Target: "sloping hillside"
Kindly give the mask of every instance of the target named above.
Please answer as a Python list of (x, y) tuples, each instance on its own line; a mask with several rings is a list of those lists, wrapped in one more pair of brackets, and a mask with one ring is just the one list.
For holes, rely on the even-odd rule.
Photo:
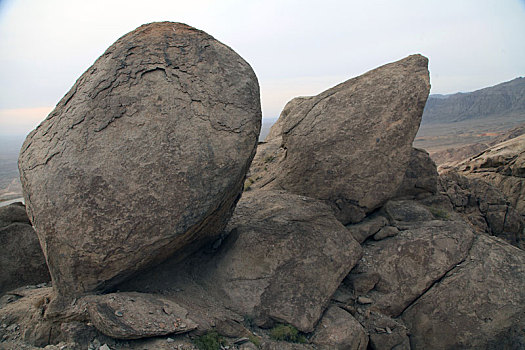
[(525, 115), (525, 78), (520, 77), (513, 80), (472, 92), (468, 93), (458, 93), (450, 95), (430, 95), (426, 104), (422, 120), (422, 124), (434, 124), (460, 122), (474, 119), (493, 118), (513, 118)]
[[(472, 149), (473, 144), (489, 144), (496, 138), (507, 133), (525, 122), (525, 78), (521, 77), (494, 86), (468, 93), (458, 93), (450, 95), (429, 95), (422, 119), (422, 123), (414, 143), (415, 147), (424, 149), (433, 154), (440, 151), (450, 151), (459, 148)], [(483, 151), (476, 146), (474, 153)], [(439, 163), (447, 162), (447, 159), (440, 159)]]

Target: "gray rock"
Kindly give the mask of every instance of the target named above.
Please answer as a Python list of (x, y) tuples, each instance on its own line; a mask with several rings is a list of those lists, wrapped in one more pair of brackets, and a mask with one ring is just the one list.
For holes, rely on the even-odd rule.
[(392, 224), (402, 229), (413, 223), (418, 223), (434, 220), (435, 218), (431, 211), (424, 205), (416, 201), (410, 200), (392, 200), (387, 202), (383, 209)]
[[(199, 323), (199, 329), (205, 329), (214, 324), (224, 329), (222, 320), (236, 317), (225, 313), (225, 309), (238, 315), (259, 326), (272, 326), (275, 322), (291, 324), (302, 332), (311, 332), (321, 316), (332, 295), (361, 256), (361, 247), (334, 216), (332, 210), (321, 201), (280, 191), (258, 191), (244, 192), (228, 227), (229, 234), (217, 251), (202, 252), (181, 263), (172, 265), (168, 262), (119, 286), (121, 290), (143, 290), (149, 285), (156, 289), (167, 290), (179, 289), (173, 295), (176, 301), (188, 310), (192, 319)], [(240, 336), (240, 332), (227, 332)]]
[(376, 215), (367, 218), (361, 222), (357, 224), (352, 224), (346, 226), (351, 234), (359, 243), (363, 243), (367, 238), (374, 235), (378, 232), (385, 226), (388, 224), (388, 220), (384, 216)]
[(306, 96), (298, 97), (294, 98), (287, 103), (283, 109), (278, 119), (272, 126), (269, 133), (265, 139), (265, 142), (271, 142), (272, 140), (279, 139), (280, 142), (282, 142), (282, 138), (283, 130), (284, 123), (289, 114), (291, 113), (302, 104), (302, 103), (312, 99), (314, 97)]
[(396, 193), (395, 197), (404, 198), (417, 198), (426, 195), (437, 193), (438, 175), (436, 165), (425, 150), (413, 148), (411, 154), (410, 160), (402, 182)]
[(390, 226), (385, 226), (387, 227), (383, 227), (380, 231), (376, 233), (373, 237), (374, 240), (380, 240), (390, 237), (396, 236), (399, 232), (399, 231), (396, 227)]
[(429, 225), (400, 232), (397, 236), (382, 241), (369, 241), (363, 246), (364, 252), (362, 259), (352, 271), (349, 278), (354, 274), (364, 279), (369, 274), (375, 279), (377, 274), (380, 278), (373, 289), (365, 295), (372, 300), (375, 309), (388, 316), (396, 317), (425, 291), (441, 278), (450, 270), (466, 258), (475, 236), (467, 223), (451, 221), (432, 221)]
[(0, 296), (10, 290), (27, 285), (35, 285), (44, 282), (50, 281), (50, 277), (46, 262), (37, 236), (29, 222), (24, 206), (19, 204), (12, 204), (1, 208), (0, 209)]
[(209, 284), (219, 286), (230, 301), (232, 309), (243, 315), (253, 315), (257, 324), (263, 326), (274, 320), (291, 324), (301, 331), (310, 333), (321, 316), (326, 304), (339, 285), (361, 256), (361, 247), (348, 233), (346, 229), (335, 219), (329, 207), (316, 200), (283, 192), (267, 191), (248, 192), (242, 198), (228, 227), (233, 230), (226, 240), (223, 249), (214, 262), (214, 268), (208, 275), (212, 277)]
[(358, 295), (362, 295), (366, 294), (373, 289), (374, 289), (378, 282), (380, 281), (381, 277), (378, 273), (373, 273), (369, 272), (363, 273), (357, 273), (353, 272), (347, 276), (344, 281), (346, 285), (347, 285)]
[(320, 321), (312, 338), (311, 342), (319, 347), (319, 349), (334, 349), (363, 350), (367, 349), (368, 342), (368, 338), (367, 334), (359, 322), (348, 312), (336, 306), (330, 306), (325, 313)]
[(258, 82), (252, 68), (232, 50), (205, 33), (183, 24), (164, 22), (144, 25), (119, 39), (82, 75), (45, 121), (27, 137), (20, 154), (19, 166), (28, 212), (44, 249), (55, 288), (61, 296), (73, 296), (95, 290), (107, 290), (136, 272), (156, 264), (170, 256), (182, 258), (219, 234), (226, 224), (241, 193), (245, 175), (255, 151), (261, 120)]
[(0, 207), (0, 227), (4, 227), (10, 224), (14, 223), (18, 223), (31, 224), (27, 215), (24, 204), (20, 202), (16, 202), (2, 207)]
[(441, 190), (448, 198), (452, 205), (453, 209), (462, 215), (465, 219), (469, 221), (478, 232), (484, 232), (504, 239), (511, 244), (525, 250), (525, 221), (516, 209), (512, 206), (504, 195), (500, 190), (484, 180), (463, 176), (452, 170), (450, 170), (445, 173), (441, 174), (439, 180)]
[(312, 97), (297, 97), (288, 102), (281, 113), (278, 119), (271, 128), (269, 133), (266, 137), (264, 142), (260, 142), (257, 147), (257, 151), (250, 168), (245, 185), (245, 191), (250, 189), (263, 187), (274, 180), (273, 171), (275, 171), (275, 163), (278, 163), (281, 158), (286, 155), (282, 146), (282, 129), (284, 121), (289, 114), (296, 108)]
[(373, 300), (367, 297), (361, 296), (357, 298), (357, 302), (360, 304), (364, 305), (368, 304), (372, 304), (373, 302)]
[(460, 174), (471, 178), (484, 180), (500, 190), (504, 194), (511, 204), (521, 215), (525, 216), (525, 134), (519, 136), (495, 145), (468, 159), (457, 165), (456, 168)]
[(426, 58), (420, 55), (413, 55), (399, 61), (385, 65), (334, 87), (316, 96), (305, 99), (293, 107), (282, 122), (282, 144), (283, 154), (268, 170), (270, 179), (261, 183), (259, 187), (284, 189), (294, 193), (324, 200), (330, 203), (339, 220), (344, 223), (361, 221), (366, 214), (381, 206), (396, 193), (405, 175), (410, 158), (413, 140), (418, 129), (430, 86)]
[[(171, 334), (176, 334), (185, 333), (195, 329), (197, 325), (195, 322), (187, 317), (188, 311), (172, 301), (151, 294), (137, 293), (114, 293), (100, 296), (88, 297), (88, 310), (91, 321), (96, 328), (104, 334), (117, 339), (134, 339)], [(118, 311), (120, 315), (115, 316)]]
[(389, 350), (393, 349), (398, 350), (411, 350), (408, 332), (408, 330), (401, 320), (392, 318), (376, 312), (370, 312), (368, 315), (356, 314), (356, 316), (359, 321), (366, 329), (369, 335), (369, 347), (374, 350)]
[(522, 349), (525, 345), (525, 252), (501, 240), (482, 234), (477, 238), (466, 260), (447, 274), (441, 281), (430, 289), (403, 313), (402, 318), (411, 330), (411, 348), (431, 349), (459, 348), (478, 349)]
[(239, 350), (258, 350), (258, 347), (254, 344), (250, 342), (245, 342), (247, 343), (240, 344), (238, 347)]
[(316, 349), (313, 345), (307, 344), (300, 344), (292, 343), (284, 341), (266, 341), (261, 345), (260, 349), (263, 350), (316, 350)]

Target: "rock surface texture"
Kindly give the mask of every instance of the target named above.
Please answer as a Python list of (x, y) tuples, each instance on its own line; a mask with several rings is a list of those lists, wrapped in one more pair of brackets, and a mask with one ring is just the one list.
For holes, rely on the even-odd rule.
[(451, 208), (462, 215), (479, 232), (484, 232), (504, 239), (510, 243), (522, 249), (525, 249), (525, 223), (523, 217), (519, 213), (509, 202), (502, 192), (487, 182), (476, 178), (472, 179), (461, 175), (453, 171), (449, 171), (441, 175), (439, 179), (441, 191), (449, 200), (451, 204)]
[(345, 224), (362, 220), (366, 214), (379, 207), (395, 194), (402, 181), (410, 159), (412, 144), (420, 123), (423, 110), (430, 88), (427, 66), (429, 60), (419, 55), (413, 55), (404, 59), (383, 66), (340, 84), (316, 96), (294, 101), (282, 123), (282, 138), (281, 151), (268, 169), (269, 175), (257, 182), (255, 187), (284, 189), (294, 193), (324, 200), (331, 204), (339, 220)]
[(90, 318), (95, 327), (103, 333), (114, 338), (121, 339), (134, 339), (171, 334), (185, 333), (195, 329), (197, 325), (190, 319), (187, 318), (188, 311), (173, 302), (153, 295), (140, 293), (114, 293), (101, 296), (92, 297), (89, 302), (88, 306), (88, 310)]
[[(204, 33), (181, 24), (163, 23), (144, 26), (122, 38), (86, 72), (46, 121), (27, 140), (21, 153), (20, 166), (30, 213), (51, 269), (54, 285), (62, 297), (54, 298), (56, 291), (43, 285), (22, 287), (0, 297), (0, 348), (36, 350), (21, 340), (46, 349), (119, 350), (221, 348), (252, 350), (360, 349), (387, 350), (452, 349), (525, 349), (525, 262), (523, 217), (501, 190), (480, 179), (469, 178), (452, 171), (439, 175), (428, 154), (411, 146), (429, 90), (427, 60), (418, 54), (379, 68), (312, 97), (295, 98), (288, 103), (265, 141), (260, 144), (248, 174), (258, 131), (260, 113), (256, 80), (249, 66), (233, 52)], [(490, 172), (522, 179), (520, 154), (510, 147), (483, 156), (468, 170), (475, 174)], [(0, 226), (29, 225), (19, 206), (0, 211)], [(114, 293), (99, 294), (108, 286)]]
[(479, 235), (476, 240), (467, 259), (449, 272), (441, 282), (435, 285), (405, 311), (402, 318), (411, 330), (411, 345), (413, 349), (521, 349), (525, 347), (525, 252), (504, 242), (485, 235)]
[(0, 207), (0, 245), (1, 249), (0, 258), (0, 296), (10, 290), (27, 285), (33, 285), (48, 282), (50, 278), (47, 266), (37, 236), (30, 223), (26, 213), (23, 203), (15, 203), (7, 206)]
[(371, 290), (362, 294), (371, 300), (375, 309), (388, 316), (396, 317), (425, 291), (454, 267), (465, 259), (472, 244), (474, 235), (468, 225), (462, 222), (444, 221), (427, 221), (418, 228), (401, 231), (398, 235), (379, 241), (368, 241), (364, 248), (364, 255), (358, 265), (353, 269), (349, 279), (353, 280), (367, 278), (377, 281)]
[(252, 68), (233, 51), (207, 34), (184, 24), (164, 22), (144, 25), (119, 39), (83, 74), (42, 124), (28, 136), (21, 151), (19, 165), (29, 216), (37, 232), (49, 266), (54, 286), (61, 295), (76, 295), (95, 290), (110, 288), (133, 273), (174, 255), (184, 256), (199, 247), (199, 242), (209, 240), (220, 233), (230, 216), (242, 190), (244, 177), (255, 152), (261, 117), (258, 82)]
[[(361, 247), (334, 216), (330, 208), (318, 200), (281, 191), (255, 191), (245, 193), (239, 202), (228, 228), (231, 232), (213, 254), (205, 254), (182, 265), (163, 264), (156, 272), (145, 275), (138, 281), (131, 281), (120, 288), (126, 290), (133, 290), (148, 285), (156, 285), (163, 289), (172, 286), (181, 290), (175, 294), (176, 300), (189, 309), (196, 309), (196, 305), (208, 303), (212, 300), (219, 301), (223, 304), (218, 306), (209, 305), (205, 311), (211, 315), (214, 309), (225, 307), (241, 316), (249, 316), (257, 326), (269, 327), (276, 322), (290, 324), (304, 332), (312, 332), (332, 295), (361, 256)], [(195, 317), (190, 311), (190, 316), (197, 322), (199, 317)], [(165, 281), (166, 285), (159, 286), (159, 281)], [(218, 322), (204, 320), (203, 324)]]
[(268, 324), (273, 320), (291, 324), (303, 332), (311, 332), (321, 316), (326, 304), (341, 282), (361, 256), (361, 247), (337, 220), (327, 206), (314, 199), (282, 192), (268, 191), (259, 191), (244, 195), (240, 202), (229, 226), (233, 231), (224, 243), (223, 253), (219, 254), (212, 273), (211, 284), (220, 285), (232, 304), (232, 308), (241, 314), (253, 315), (256, 322), (262, 326)]
[(367, 349), (368, 341), (368, 337), (362, 325), (348, 312), (337, 306), (331, 306), (326, 311), (318, 326), (315, 336), (310, 340), (321, 349), (354, 350), (363, 350)]
[(436, 166), (434, 162), (426, 151), (421, 149), (413, 148), (411, 154), (410, 160), (402, 182), (396, 193), (395, 197), (406, 198), (414, 197), (415, 198), (431, 194), (435, 194), (437, 192), (438, 174)]
[(519, 211), (522, 216), (525, 216), (525, 134), (493, 146), (487, 149), (480, 154), (462, 162), (456, 166), (459, 173), (470, 178), (475, 178), (484, 180), (499, 189), (507, 198), (512, 206)]

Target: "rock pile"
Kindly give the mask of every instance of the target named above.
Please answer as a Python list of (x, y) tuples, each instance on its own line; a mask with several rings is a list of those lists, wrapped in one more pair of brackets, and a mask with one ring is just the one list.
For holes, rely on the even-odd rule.
[(460, 163), (456, 167), (459, 173), (470, 178), (482, 179), (499, 189), (507, 198), (512, 206), (523, 216), (525, 216), (525, 134), (516, 137), (497, 144), (484, 150), (483, 152)]
[(73, 349), (193, 349), (190, 338), (200, 347), (250, 349), (370, 349), (522, 348), (525, 344), (525, 252), (519, 248), (524, 225), (512, 216), (514, 208), (493, 188), (476, 190), (461, 177), (439, 176), (426, 151), (411, 148), (429, 90), (427, 59), (417, 54), (381, 67), (314, 96), (290, 100), (264, 143), (260, 144), (244, 185), (244, 195), (237, 201), (253, 154), (260, 122), (258, 87), (253, 71), (235, 53), (206, 34), (181, 24), (160, 23), (143, 26), (120, 39), (86, 72), (43, 124), (28, 137), (21, 154), (20, 165), (28, 209), (50, 268), (54, 288), (17, 289), (16, 300), (0, 298), (0, 335), (7, 346), (22, 338), (40, 347), (54, 342)]

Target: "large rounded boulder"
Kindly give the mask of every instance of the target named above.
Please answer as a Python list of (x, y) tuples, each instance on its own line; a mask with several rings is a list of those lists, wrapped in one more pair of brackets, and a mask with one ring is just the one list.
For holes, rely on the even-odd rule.
[(245, 174), (254, 155), (261, 121), (258, 79), (249, 65), (231, 49), (204, 32), (180, 23), (163, 22), (144, 25), (120, 38), (81, 76), (48, 117), (27, 138), (20, 153), (19, 166), (28, 213), (40, 240), (51, 274), (54, 286), (60, 295), (74, 295), (111, 288), (135, 272), (153, 265), (171, 256), (183, 257), (219, 234), (230, 217), (242, 190)]

